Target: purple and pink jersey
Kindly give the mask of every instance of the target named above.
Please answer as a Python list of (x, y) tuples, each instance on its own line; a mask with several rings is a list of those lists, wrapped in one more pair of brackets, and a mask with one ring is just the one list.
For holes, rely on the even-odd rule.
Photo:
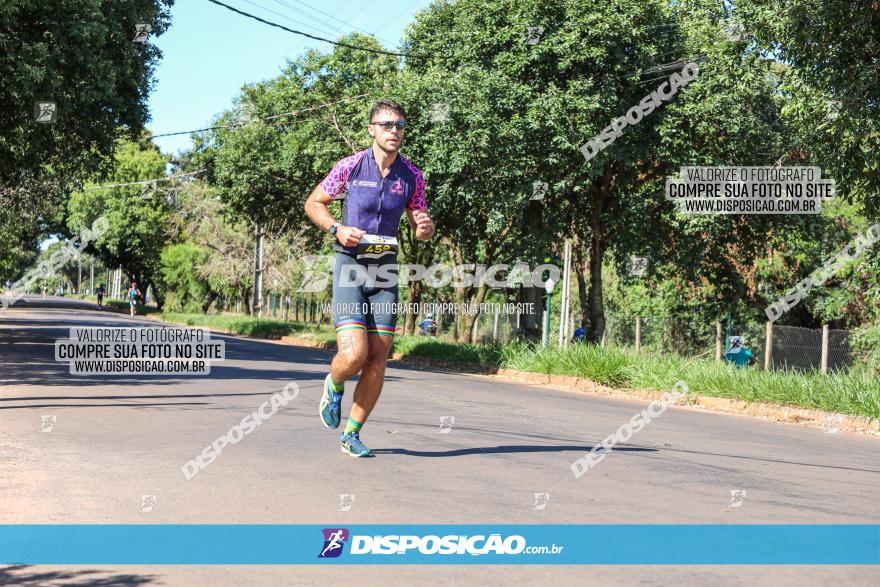
[[(400, 221), (404, 208), (412, 210), (427, 209), (423, 173), (409, 161), (399, 154), (392, 165), (387, 176), (382, 178), (372, 150), (369, 148), (339, 161), (319, 185), (331, 198), (343, 200), (341, 225), (357, 227), (369, 234), (393, 237), (397, 238)], [(354, 254), (357, 247), (342, 247), (337, 241), (334, 245), (335, 250)]]

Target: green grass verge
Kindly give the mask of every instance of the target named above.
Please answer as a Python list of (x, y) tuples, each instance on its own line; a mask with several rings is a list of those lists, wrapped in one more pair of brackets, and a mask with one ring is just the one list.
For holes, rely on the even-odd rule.
[(335, 341), (332, 327), (328, 325), (318, 326), (314, 324), (295, 322), (286, 322), (282, 320), (234, 315), (213, 315), (163, 312), (160, 317), (163, 321), (192, 326), (203, 326), (219, 330), (223, 330), (236, 334), (267, 338), (279, 338), (283, 336), (300, 336), (314, 339), (324, 342), (331, 342)]
[[(129, 305), (127, 301), (119, 300), (109, 300), (105, 298), (104, 305), (110, 308), (127, 313), (129, 312)], [(160, 313), (159, 309), (153, 306), (148, 306), (138, 303), (136, 307), (137, 314), (142, 315)], [(64, 297), (86, 301), (97, 305), (97, 297), (93, 295), (67, 294)]]
[[(672, 355), (639, 355), (625, 349), (575, 345), (562, 349), (516, 342), (505, 345), (469, 345), (419, 336), (397, 336), (392, 351), (412, 356), (526, 371), (586, 378), (611, 387), (640, 389), (669, 390), (677, 380), (686, 380), (691, 394), (731, 398), (880, 418), (880, 381), (867, 370), (855, 370), (827, 374), (781, 370), (766, 372), (754, 368), (740, 369), (710, 360), (689, 360)], [(242, 316), (162, 313), (161, 317), (164, 321), (195, 326), (205, 326), (240, 334), (271, 338), (290, 335), (326, 343), (335, 343), (335, 335), (330, 325), (318, 326), (311, 324)]]
[(823, 373), (786, 370), (763, 371), (754, 368), (738, 369), (726, 364), (708, 360), (689, 360), (674, 356), (646, 356), (615, 348), (604, 349), (588, 345), (576, 345), (563, 349), (519, 345), (509, 345), (505, 350), (502, 367), (559, 375), (570, 375), (587, 378), (609, 386), (661, 390), (670, 390), (676, 381), (683, 380), (687, 383), (691, 394), (746, 400), (880, 418), (880, 381), (867, 370), (854, 369), (847, 372)]

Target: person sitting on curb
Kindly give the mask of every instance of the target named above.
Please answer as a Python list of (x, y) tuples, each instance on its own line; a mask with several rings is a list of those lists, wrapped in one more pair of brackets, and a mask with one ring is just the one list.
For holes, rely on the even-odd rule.
[(730, 340), (730, 348), (724, 353), (724, 361), (728, 363), (732, 363), (738, 368), (743, 368), (755, 363), (756, 361), (752, 352), (746, 347), (742, 345), (742, 341), (740, 336), (732, 336)]

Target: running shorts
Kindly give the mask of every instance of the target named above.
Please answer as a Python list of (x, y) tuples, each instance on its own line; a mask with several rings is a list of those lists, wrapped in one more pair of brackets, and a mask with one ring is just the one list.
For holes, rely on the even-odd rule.
[(379, 259), (357, 259), (356, 255), (344, 252), (337, 252), (335, 258), (332, 293), (332, 309), (336, 333), (349, 330), (364, 330), (369, 334), (376, 334), (393, 337), (395, 333), (397, 317), (396, 305), (398, 298), (398, 273), (397, 258), (396, 254), (388, 254)]

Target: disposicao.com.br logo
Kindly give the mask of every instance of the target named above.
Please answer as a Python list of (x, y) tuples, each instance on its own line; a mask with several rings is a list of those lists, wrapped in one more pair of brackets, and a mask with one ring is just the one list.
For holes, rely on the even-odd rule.
[(547, 546), (528, 546), (524, 537), (516, 534), (505, 536), (495, 533), (487, 535), (394, 535), (349, 535), (348, 529), (342, 528), (323, 529), (323, 547), (318, 558), (339, 557), (346, 543), (351, 544), (348, 551), (350, 555), (403, 555), (411, 554), (432, 555), (511, 555), (560, 554), (564, 547), (554, 544)]

